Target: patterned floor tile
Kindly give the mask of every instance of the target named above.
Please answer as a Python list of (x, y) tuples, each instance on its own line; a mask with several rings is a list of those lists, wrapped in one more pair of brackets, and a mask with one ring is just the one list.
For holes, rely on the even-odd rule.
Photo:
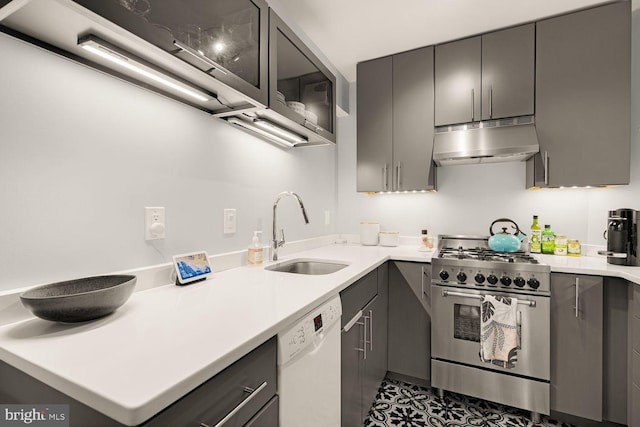
[(379, 389), (376, 399), (369, 412), (369, 416), (364, 422), (364, 427), (444, 427), (467, 426), (490, 427), (544, 427), (548, 426), (565, 427), (574, 427), (568, 424), (556, 421), (543, 416), (540, 424), (534, 424), (529, 417), (529, 412), (483, 400), (448, 392), (442, 400), (430, 389), (392, 379), (385, 379)]

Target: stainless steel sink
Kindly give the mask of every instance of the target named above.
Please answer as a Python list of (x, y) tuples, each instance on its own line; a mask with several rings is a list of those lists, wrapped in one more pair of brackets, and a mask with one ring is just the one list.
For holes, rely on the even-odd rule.
[(336, 272), (348, 266), (348, 264), (336, 261), (309, 259), (294, 259), (272, 265), (264, 268), (267, 270), (281, 272), (310, 275), (324, 275)]

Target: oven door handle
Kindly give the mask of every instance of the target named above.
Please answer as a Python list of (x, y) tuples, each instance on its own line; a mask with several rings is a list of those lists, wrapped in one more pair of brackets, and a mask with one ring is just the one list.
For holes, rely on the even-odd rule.
[[(481, 299), (482, 295), (476, 294), (470, 294), (459, 292), (453, 292), (443, 288), (442, 293), (442, 297), (453, 296), (462, 297), (464, 298)], [(536, 301), (530, 300), (524, 300), (518, 299), (518, 304), (526, 305), (530, 307), (536, 307)]]

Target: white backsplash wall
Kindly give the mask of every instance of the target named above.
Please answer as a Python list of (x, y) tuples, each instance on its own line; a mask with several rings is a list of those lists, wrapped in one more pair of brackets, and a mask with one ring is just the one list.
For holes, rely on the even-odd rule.
[(550, 224), (554, 231), (593, 245), (607, 245), (602, 234), (607, 225), (608, 210), (623, 208), (640, 209), (640, 123), (638, 108), (640, 97), (640, 54), (640, 10), (633, 11), (632, 43), (632, 113), (631, 185), (605, 189), (579, 189), (525, 190), (525, 162), (496, 164), (453, 166), (438, 168), (438, 193), (372, 195), (356, 193), (356, 83), (351, 83), (350, 116), (338, 119), (340, 130), (338, 175), (339, 181), (338, 199), (339, 215), (338, 231), (347, 234), (359, 234), (359, 221), (380, 221), (382, 230), (397, 230), (402, 235), (418, 235), (423, 228), (431, 229), (437, 234), (475, 234), (488, 235), (490, 224), (496, 219), (504, 217), (513, 219), (527, 234), (534, 214), (539, 215), (541, 225)]
[[(292, 198), (283, 199), (278, 206), (279, 225), (284, 227), (289, 241), (335, 233), (337, 149), (333, 146), (283, 150), (197, 110), (77, 64), (1, 34), (0, 49), (5, 59), (0, 70), (0, 229), (0, 290), (9, 289), (168, 262), (171, 255), (203, 249), (211, 254), (244, 249), (249, 245), (254, 230), (264, 230), (264, 244), (270, 239), (273, 201), (281, 190), (296, 191), (304, 201), (311, 223), (305, 226), (299, 208)], [(167, 239), (151, 243), (144, 240), (144, 206), (165, 206)], [(223, 212), (225, 208), (237, 208), (237, 232), (232, 235), (223, 235)], [(325, 226), (324, 213), (329, 210), (334, 222)]]

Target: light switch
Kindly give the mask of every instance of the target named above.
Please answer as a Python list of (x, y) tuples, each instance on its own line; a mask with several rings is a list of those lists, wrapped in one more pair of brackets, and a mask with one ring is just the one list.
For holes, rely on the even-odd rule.
[(224, 209), (224, 234), (231, 234), (236, 232), (236, 209)]

